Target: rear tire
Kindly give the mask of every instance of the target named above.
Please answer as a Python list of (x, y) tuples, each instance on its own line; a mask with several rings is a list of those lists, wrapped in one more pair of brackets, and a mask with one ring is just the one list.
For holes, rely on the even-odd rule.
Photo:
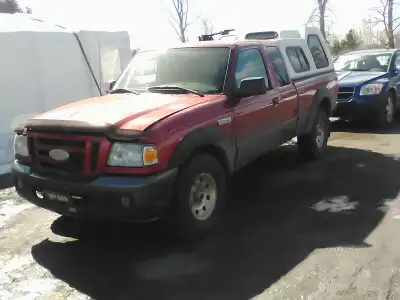
[(304, 135), (298, 136), (297, 140), (297, 144), (299, 152), (302, 158), (309, 159), (316, 159), (320, 157), (323, 153), (327, 147), (327, 144), (330, 133), (330, 122), (325, 111), (321, 108), (319, 108), (312, 128), (311, 132)]
[(173, 234), (190, 241), (194, 241), (199, 239), (214, 229), (217, 224), (224, 209), (226, 200), (226, 175), (220, 163), (213, 157), (207, 154), (201, 154), (196, 156), (180, 167), (178, 177), (176, 182), (173, 196), (170, 211), (166, 219), (169, 228)]

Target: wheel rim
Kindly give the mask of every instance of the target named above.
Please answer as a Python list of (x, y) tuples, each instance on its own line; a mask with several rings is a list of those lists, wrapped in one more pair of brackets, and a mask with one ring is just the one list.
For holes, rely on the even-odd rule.
[(215, 179), (211, 175), (206, 173), (202, 173), (197, 176), (193, 181), (190, 194), (190, 205), (191, 211), (194, 217), (198, 220), (204, 220), (208, 219), (214, 210), (217, 198), (217, 189)]
[(323, 147), (325, 140), (325, 132), (324, 125), (322, 120), (320, 120), (316, 127), (316, 137), (315, 139), (317, 147), (319, 148)]
[(388, 123), (391, 123), (393, 119), (393, 113), (394, 109), (393, 102), (391, 97), (388, 97), (386, 108), (386, 118)]

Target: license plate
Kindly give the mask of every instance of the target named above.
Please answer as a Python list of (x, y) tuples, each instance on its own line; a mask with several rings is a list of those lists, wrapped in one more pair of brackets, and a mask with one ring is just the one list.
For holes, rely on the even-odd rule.
[(64, 203), (68, 203), (70, 198), (68, 195), (62, 194), (57, 193), (53, 192), (46, 191), (45, 193), (46, 197), (50, 200), (56, 201)]

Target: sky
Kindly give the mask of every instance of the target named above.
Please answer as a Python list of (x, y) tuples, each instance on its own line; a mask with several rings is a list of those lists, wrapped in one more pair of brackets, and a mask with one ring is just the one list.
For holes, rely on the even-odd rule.
[[(168, 13), (171, 9), (172, 0), (115, 0), (111, 1), (99, 0), (18, 0), (21, 7), (28, 6), (33, 9), (33, 16), (65, 26), (72, 29), (78, 28), (108, 30), (125, 30), (129, 32), (131, 39), (131, 48), (140, 48), (155, 47), (163, 44), (174, 43), (178, 38), (168, 20)], [(194, 40), (200, 33), (202, 28), (200, 18), (208, 18), (212, 23), (216, 30), (235, 29), (241, 32), (246, 32), (256, 30), (273, 30), (284, 27), (289, 29), (304, 25), (316, 4), (317, 0), (248, 0), (244, 1), (220, 0), (189, 0), (190, 5), (189, 19), (193, 21), (188, 33), (189, 39)], [(339, 35), (344, 35), (350, 28), (360, 28), (362, 20), (372, 13), (368, 10), (378, 5), (380, 0), (329, 0), (329, 6), (332, 12), (329, 16), (332, 27), (331, 31)]]

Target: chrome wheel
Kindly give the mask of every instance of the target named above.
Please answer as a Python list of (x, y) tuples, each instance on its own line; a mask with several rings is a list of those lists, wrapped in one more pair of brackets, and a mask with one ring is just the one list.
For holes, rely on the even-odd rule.
[(208, 219), (211, 215), (215, 207), (217, 198), (217, 188), (215, 179), (211, 175), (206, 173), (202, 173), (195, 178), (192, 184), (190, 195), (190, 205), (191, 211), (194, 217), (198, 220), (204, 220)]
[(393, 120), (394, 110), (394, 106), (393, 101), (390, 95), (387, 100), (387, 103), (385, 109), (386, 115), (386, 119), (387, 123), (391, 124)]
[(324, 146), (325, 138), (325, 130), (323, 120), (320, 120), (318, 124), (316, 126), (316, 136), (315, 138), (316, 144), (318, 148), (322, 148)]

